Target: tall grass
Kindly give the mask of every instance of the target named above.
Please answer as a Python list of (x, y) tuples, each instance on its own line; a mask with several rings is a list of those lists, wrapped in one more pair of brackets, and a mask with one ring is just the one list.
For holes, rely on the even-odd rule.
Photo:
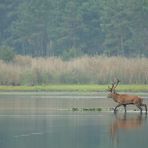
[(118, 77), (122, 83), (131, 84), (148, 84), (148, 58), (136, 58), (116, 57), (112, 57), (100, 56), (92, 57), (86, 56), (74, 59), (68, 61), (64, 61), (60, 58), (56, 57), (42, 58), (33, 58), (26, 56), (16, 56), (12, 63), (6, 63), (0, 60), (0, 85), (33, 85), (53, 83), (73, 83), (77, 84), (81, 83), (81, 84), (85, 83), (106, 84), (111, 82), (114, 77)]

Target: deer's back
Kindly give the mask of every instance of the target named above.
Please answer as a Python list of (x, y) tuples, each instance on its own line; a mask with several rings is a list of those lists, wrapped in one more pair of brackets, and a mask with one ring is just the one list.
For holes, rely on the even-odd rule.
[(117, 96), (118, 98), (118, 102), (124, 104), (141, 104), (143, 100), (143, 99), (137, 96), (124, 94), (121, 94)]

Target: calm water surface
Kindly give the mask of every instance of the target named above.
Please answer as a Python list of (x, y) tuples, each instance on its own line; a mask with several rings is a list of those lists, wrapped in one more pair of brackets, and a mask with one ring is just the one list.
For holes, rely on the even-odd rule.
[[(148, 120), (145, 114), (141, 115), (137, 112), (129, 112), (125, 115), (122, 111), (115, 115), (111, 112), (72, 112), (71, 109), (73, 107), (77, 107), (81, 108), (86, 107), (111, 107), (115, 104), (110, 100), (106, 99), (104, 93), (96, 93), (80, 94), (74, 93), (72, 94), (66, 93), (67, 94), (59, 93), (6, 93), (1, 93), (0, 96), (0, 148), (127, 148), (148, 148)], [(145, 99), (148, 94), (141, 94)], [(146, 98), (145, 101), (147, 103)]]

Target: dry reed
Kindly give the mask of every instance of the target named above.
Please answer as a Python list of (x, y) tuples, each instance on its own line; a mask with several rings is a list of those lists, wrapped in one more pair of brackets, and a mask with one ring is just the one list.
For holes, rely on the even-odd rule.
[(85, 56), (67, 61), (63, 61), (60, 57), (38, 58), (33, 58), (26, 56), (16, 56), (13, 62), (7, 63), (0, 61), (0, 85), (35, 85), (39, 84), (58, 83), (78, 83), (76, 84), (83, 83), (92, 83), (101, 84), (110, 83), (114, 77), (118, 77), (123, 83), (130, 84), (148, 84), (148, 58), (137, 58), (115, 57), (97, 56), (93, 57)]

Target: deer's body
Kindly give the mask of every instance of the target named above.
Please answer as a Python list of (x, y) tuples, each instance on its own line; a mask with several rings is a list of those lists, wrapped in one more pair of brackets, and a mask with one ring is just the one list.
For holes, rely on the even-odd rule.
[(116, 102), (120, 104), (138, 104), (136, 105), (140, 104), (138, 105), (142, 104), (143, 100), (143, 99), (137, 96), (124, 94), (120, 94), (114, 93), (116, 94), (111, 94), (110, 97)]
[(114, 112), (115, 112), (117, 108), (123, 105), (126, 113), (126, 105), (127, 105), (131, 104), (136, 105), (140, 110), (142, 114), (142, 106), (146, 107), (145, 108), (146, 114), (147, 112), (147, 105), (145, 104), (143, 104), (143, 99), (141, 97), (137, 96), (124, 94), (120, 94), (116, 93), (115, 89), (117, 86), (119, 82), (119, 81), (118, 79), (115, 87), (115, 82), (113, 83), (111, 88), (109, 88), (110, 94), (109, 93), (108, 97), (113, 99), (114, 101), (118, 103), (119, 104), (115, 107)]

